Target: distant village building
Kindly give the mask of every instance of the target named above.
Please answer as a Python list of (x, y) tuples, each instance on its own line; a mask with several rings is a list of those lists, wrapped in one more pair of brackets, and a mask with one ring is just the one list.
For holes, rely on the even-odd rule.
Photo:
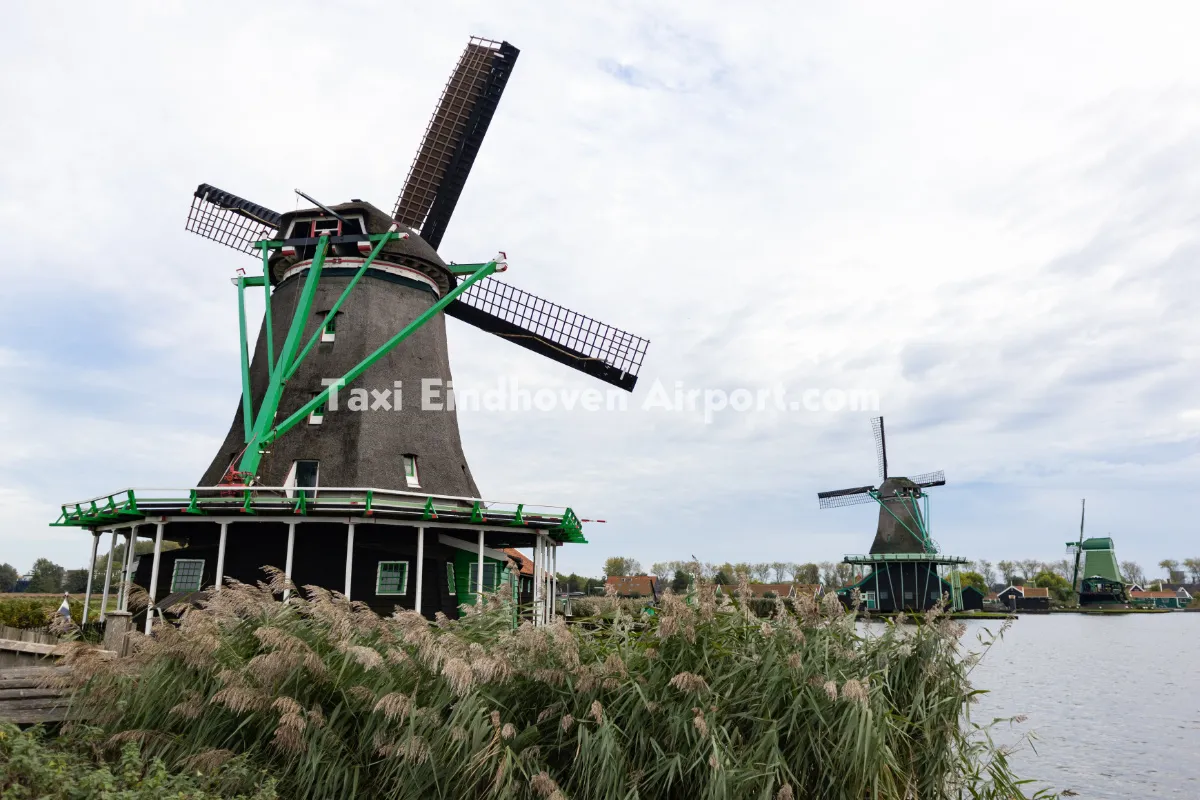
[(751, 596), (755, 598), (762, 598), (766, 599), (777, 598), (785, 599), (806, 596), (814, 598), (819, 597), (823, 588), (818, 584), (770, 583), (751, 583), (748, 587)]
[(1005, 607), (1017, 611), (1049, 611), (1050, 605), (1050, 597), (1048, 588), (1030, 586), (1014, 586), (1008, 587), (998, 594), (998, 598)]
[(609, 576), (606, 580), (606, 587), (613, 587), (618, 597), (627, 598), (648, 598), (657, 599), (657, 577), (652, 575), (636, 575), (634, 576)]
[(984, 593), (975, 586), (967, 585), (961, 588), (962, 606), (963, 611), (979, 611), (983, 610)]
[(1130, 603), (1134, 606), (1156, 608), (1177, 609), (1186, 608), (1190, 603), (1190, 595), (1186, 600), (1176, 592), (1167, 590), (1157, 591), (1143, 591), (1129, 590)]

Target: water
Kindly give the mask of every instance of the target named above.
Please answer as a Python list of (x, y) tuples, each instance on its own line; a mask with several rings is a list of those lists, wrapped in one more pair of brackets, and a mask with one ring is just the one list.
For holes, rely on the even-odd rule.
[[(1037, 786), (1074, 790), (1082, 800), (1129, 800), (1133, 798), (1200, 798), (1200, 612), (1180, 612), (1154, 615), (1087, 616), (1068, 614), (1020, 616), (971, 676), (977, 688), (990, 690), (971, 711), (975, 722), (1023, 714), (1029, 718), (1015, 730), (1035, 733), (1034, 751), (1027, 745), (1010, 758), (1019, 776), (1037, 779)], [(982, 628), (998, 629), (999, 621), (970, 622), (964, 641), (977, 646), (976, 636)], [(1019, 740), (1019, 735), (1004, 734), (1000, 741)]]

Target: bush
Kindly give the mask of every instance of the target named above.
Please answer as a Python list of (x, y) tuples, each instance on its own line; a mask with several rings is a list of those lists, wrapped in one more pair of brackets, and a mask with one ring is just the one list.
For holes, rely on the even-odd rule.
[[(206, 777), (196, 770), (183, 774), (170, 772), (161, 759), (143, 760), (138, 743), (129, 740), (117, 748), (116, 757), (110, 762), (102, 757), (95, 731), (80, 729), (57, 741), (47, 742), (38, 728), (23, 732), (13, 725), (0, 722), (0, 797), (11, 798), (37, 797), (43, 800), (71, 800), (100, 797), (127, 800), (217, 800), (223, 797), (248, 797), (221, 793), (222, 786), (228, 783), (232, 774), (245, 779), (249, 774), (246, 769), (228, 771), (217, 777)], [(253, 800), (275, 800), (274, 782), (253, 776), (263, 787), (253, 794)]]
[(923, 797), (1023, 798), (1001, 751), (966, 716), (973, 690), (966, 679), (974, 660), (958, 651), (962, 626), (932, 613), (922, 625), (861, 632), (834, 598), (821, 606), (803, 598), (764, 621), (704, 583), (687, 598), (666, 594), (655, 614), (628, 615), (612, 598), (588, 626), (511, 627), (512, 611), (503, 597), (493, 596), (461, 620), (430, 623), (411, 611), (384, 618), (315, 586), (281, 604), (273, 596), (286, 585), (277, 575), (272, 586), (231, 585), (139, 646), (132, 659), (106, 661), (78, 645), (68, 655), (79, 690), (75, 701), (104, 731), (108, 745), (134, 740), (173, 771), (203, 766), (210, 773), (235, 760), (278, 777), (281, 795), (300, 798), (670, 798), (719, 797), (863, 799)]
[[(12, 597), (0, 599), (0, 625), (24, 629), (44, 627), (50, 623), (62, 601), (61, 595), (42, 595), (28, 598)], [(82, 618), (82, 602), (77, 600), (69, 600), (72, 618), (78, 624)], [(93, 611), (97, 603), (93, 602)]]

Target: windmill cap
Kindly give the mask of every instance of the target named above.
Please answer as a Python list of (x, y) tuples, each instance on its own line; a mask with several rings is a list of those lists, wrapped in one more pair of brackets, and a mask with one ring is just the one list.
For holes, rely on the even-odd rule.
[[(419, 270), (434, 280), (443, 294), (456, 285), (456, 281), (437, 252), (417, 232), (397, 223), (390, 215), (369, 203), (360, 201), (330, 205), (330, 209), (344, 216), (362, 216), (368, 234), (382, 234), (397, 229), (409, 236), (385, 244), (379, 259)], [(326, 216), (321, 209), (313, 207), (288, 212), (281, 215), (279, 237), (285, 237), (294, 219)], [(281, 276), (298, 260), (294, 257), (277, 254), (270, 261), (273, 282), (278, 283)]]

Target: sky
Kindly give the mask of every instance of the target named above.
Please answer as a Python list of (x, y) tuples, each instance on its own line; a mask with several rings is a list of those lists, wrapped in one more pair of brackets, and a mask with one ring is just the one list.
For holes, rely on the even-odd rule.
[[(16, 4), (0, 32), (0, 308), (0, 559), (24, 571), (43, 555), (72, 568), (87, 563), (89, 536), (52, 526), (59, 504), (129, 487), (192, 487), (221, 443), (239, 396), (235, 293), (227, 279), (250, 260), (183, 230), (192, 190), (205, 181), (282, 212), (297, 206), (293, 187), (335, 202), (358, 196), (390, 209), (446, 78), (471, 34), (513, 42), (522, 52), (439, 252), (448, 260), (477, 262), (505, 249), (508, 282), (651, 340), (640, 381), (625, 410), (460, 412), (463, 444), (483, 497), (570, 506), (587, 519), (588, 545), (563, 548), (559, 570), (598, 574), (609, 555), (655, 561), (828, 561), (869, 548), (877, 511), (870, 505), (819, 511), (815, 493), (877, 480), (870, 417), (885, 415), (892, 474), (946, 470), (947, 485), (931, 491), (931, 531), (943, 551), (976, 559), (1062, 559), (1086, 496), (1088, 534), (1113, 536), (1119, 556), (1156, 573), (1159, 559), (1200, 556), (1190, 503), (1200, 474), (1200, 328), (1195, 321), (1200, 285), (1200, 50), (1193, 45), (1200, 9), (1191, 3), (791, 3), (641, 2), (549, 4), (533, 2), (359, 2)], [(457, 386), (574, 392), (603, 384), (450, 319), (450, 357)], [(674, 391), (786, 393), (785, 408), (675, 409)]]

